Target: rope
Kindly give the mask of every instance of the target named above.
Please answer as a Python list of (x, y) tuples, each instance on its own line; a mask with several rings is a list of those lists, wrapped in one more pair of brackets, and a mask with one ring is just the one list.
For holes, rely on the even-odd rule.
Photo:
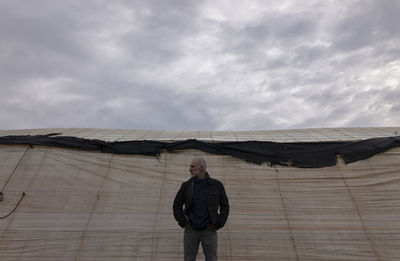
[(11, 215), (17, 208), (25, 195), (26, 195), (25, 192), (23, 192), (21, 197), (14, 208), (11, 212), (4, 216), (0, 217), (0, 219), (3, 219)]
[(29, 146), (25, 151), (23, 155), (14, 169), (12, 173), (7, 180), (3, 186), (3, 187), (0, 192), (0, 201), (3, 201), (3, 191), (8, 184), (11, 179), (11, 178), (14, 174), (16, 170), (19, 166), (26, 154), (30, 148)]

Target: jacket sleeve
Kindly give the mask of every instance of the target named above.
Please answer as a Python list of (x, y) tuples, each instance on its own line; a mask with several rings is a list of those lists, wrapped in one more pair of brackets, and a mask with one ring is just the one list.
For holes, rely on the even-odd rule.
[(229, 203), (224, 187), (222, 183), (220, 183), (220, 189), (219, 187), (220, 193), (219, 192), (220, 198), (220, 211), (218, 220), (216, 224), (215, 223), (215, 228), (218, 229), (222, 228), (225, 224), (229, 215), (229, 211), (230, 207), (229, 208)]
[(183, 183), (181, 187), (179, 190), (176, 195), (175, 199), (173, 203), (173, 211), (174, 217), (178, 223), (181, 228), (185, 227), (185, 220), (183, 212), (184, 194)]

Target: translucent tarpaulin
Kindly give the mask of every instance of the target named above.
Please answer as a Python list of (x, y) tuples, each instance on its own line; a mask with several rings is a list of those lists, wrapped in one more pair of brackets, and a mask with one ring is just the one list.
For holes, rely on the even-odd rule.
[[(193, 156), (201, 156), (206, 159), (210, 175), (224, 183), (231, 205), (230, 215), (226, 226), (219, 231), (219, 260), (400, 260), (400, 148), (395, 148), (367, 159), (346, 165), (340, 162), (335, 166), (323, 168), (301, 168), (252, 164), (227, 156), (210, 154), (194, 150), (161, 153), (160, 157), (121, 155), (50, 147), (11, 145), (0, 145), (0, 184), (3, 189), (3, 199), (0, 203), (0, 216), (5, 216), (14, 208), (25, 191), (25, 195), (13, 214), (0, 220), (0, 260), (181, 260), (183, 231), (177, 224), (172, 215), (172, 202), (181, 183), (189, 177), (188, 166)], [(198, 261), (204, 259), (200, 250)]]

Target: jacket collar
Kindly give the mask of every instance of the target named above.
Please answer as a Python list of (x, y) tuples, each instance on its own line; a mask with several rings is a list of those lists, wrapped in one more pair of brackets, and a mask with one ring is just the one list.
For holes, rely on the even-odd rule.
[[(207, 171), (205, 177), (206, 183), (210, 183), (213, 184), (214, 182), (214, 181), (209, 175)], [(192, 177), (191, 179), (192, 181), (198, 177)]]
[(214, 182), (214, 181), (209, 175), (207, 171), (206, 174), (206, 178), (205, 176), (206, 182), (213, 184)]

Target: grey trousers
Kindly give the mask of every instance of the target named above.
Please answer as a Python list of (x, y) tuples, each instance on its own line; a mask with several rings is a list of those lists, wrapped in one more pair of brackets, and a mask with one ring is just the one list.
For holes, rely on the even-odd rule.
[(185, 228), (184, 235), (184, 261), (195, 261), (198, 251), (199, 247), (199, 243), (201, 242), (205, 259), (205, 261), (217, 261), (217, 243), (218, 239), (216, 230), (212, 227), (211, 227), (201, 231), (197, 231), (191, 228)]

